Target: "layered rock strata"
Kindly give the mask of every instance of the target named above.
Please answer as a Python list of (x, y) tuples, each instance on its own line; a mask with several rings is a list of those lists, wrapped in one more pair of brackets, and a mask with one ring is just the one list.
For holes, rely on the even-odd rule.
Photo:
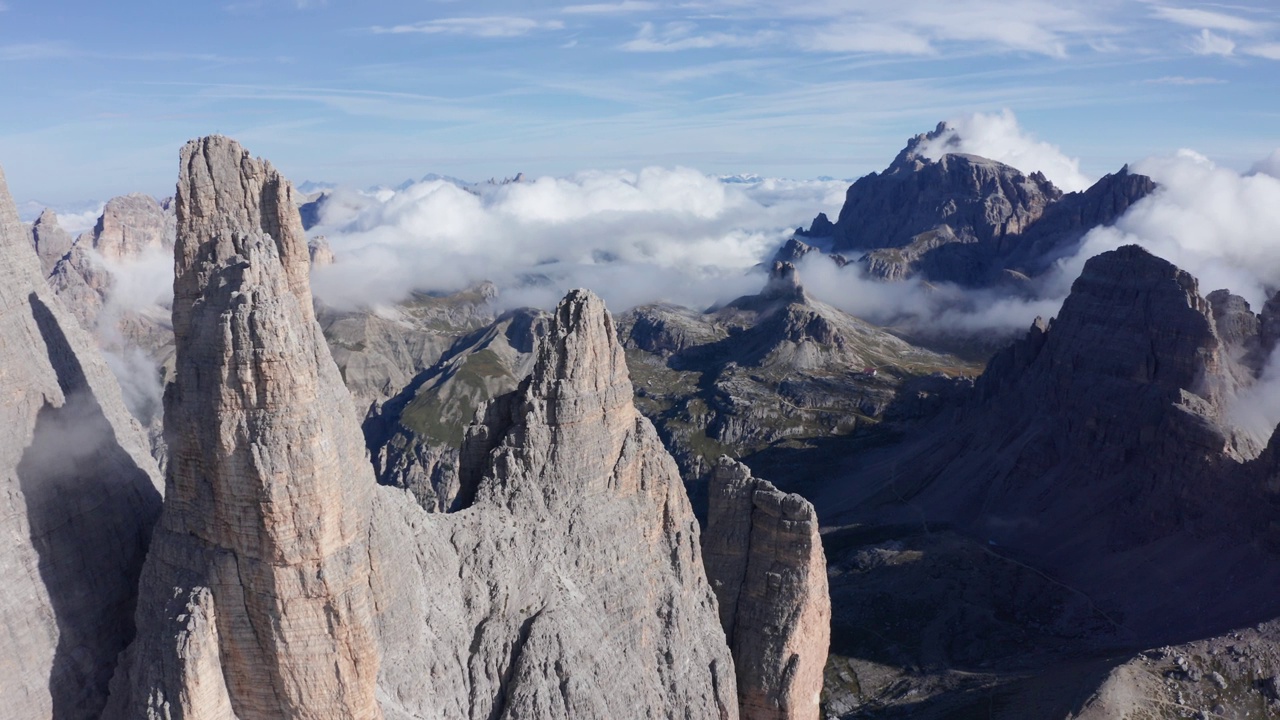
[(289, 183), (266, 162), (255, 160), (229, 139), (211, 136), (183, 148), (177, 196), (178, 223), (173, 321), (177, 347), (177, 374), (165, 397), (166, 433), (171, 454), (165, 504), (142, 579), (138, 617), (139, 636), (113, 686), (111, 715), (116, 717), (353, 718), (381, 718), (375, 697), (378, 657), (369, 584), (368, 523), (373, 480), (349, 400), (315, 319), (309, 287), (307, 246)]
[[(469, 428), (461, 457), (461, 512), (428, 516), (408, 494), (387, 490), (373, 532), (375, 551), (374, 584), (384, 629), (383, 690), (396, 701), (388, 717), (564, 718), (570, 717), (736, 718), (738, 714), (733, 666), (701, 560), (699, 532), (676, 467), (649, 422), (635, 410), (623, 352), (612, 320), (596, 296), (577, 290), (560, 303), (536, 352), (533, 370), (515, 391), (487, 405), (482, 422)], [(396, 547), (407, 526), (412, 529), (413, 543)]]
[(813, 505), (798, 495), (783, 493), (766, 480), (753, 478), (747, 466), (722, 456), (710, 480), (707, 532), (703, 535), (703, 553), (707, 571), (718, 600), (721, 623), (734, 655), (742, 720), (813, 720), (819, 717), (819, 703), (830, 640), (831, 608), (824, 555)]
[(41, 267), (0, 173), (0, 398), (0, 574), (5, 586), (0, 595), (0, 694), (5, 717), (74, 719), (98, 717), (107, 698), (107, 690), (118, 656), (132, 638), (137, 582), (160, 503), (159, 476), (146, 450), (146, 439), (125, 408), (118, 386), (92, 341), (45, 286)]

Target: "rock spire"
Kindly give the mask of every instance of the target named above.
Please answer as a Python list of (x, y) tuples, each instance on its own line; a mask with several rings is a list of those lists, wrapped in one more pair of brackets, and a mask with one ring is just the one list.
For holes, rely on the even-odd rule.
[(708, 574), (718, 599), (720, 618), (735, 660), (742, 720), (816, 720), (830, 640), (831, 608), (824, 557), (814, 507), (799, 495), (783, 493), (766, 480), (753, 478), (747, 466), (722, 456), (713, 472), (709, 492), (709, 516), (702, 546)]
[[(397, 715), (520, 718), (607, 717), (708, 718), (738, 718), (733, 665), (702, 565), (698, 527), (676, 466), (649, 421), (636, 411), (623, 351), (612, 319), (598, 296), (574, 290), (560, 303), (536, 349), (533, 372), (515, 391), (492, 401), (469, 431), (462, 450), (460, 476), (463, 511), (426, 515), (405, 492), (379, 494), (386, 503), (374, 526), (375, 589), (383, 609), (383, 687), (398, 700)], [(396, 546), (405, 523), (413, 528), (413, 544)]]
[(309, 256), (290, 184), (267, 162), (254, 159), (232, 140), (215, 136), (188, 143), (182, 152), (177, 199), (176, 275), (173, 321), (177, 347), (176, 378), (166, 393), (166, 431), (171, 454), (165, 505), (142, 580), (138, 639), (113, 692), (113, 710), (119, 717), (316, 718), (381, 718), (375, 695), (378, 660), (370, 597), (367, 534), (373, 481), (350, 401), (314, 317), (308, 279)]

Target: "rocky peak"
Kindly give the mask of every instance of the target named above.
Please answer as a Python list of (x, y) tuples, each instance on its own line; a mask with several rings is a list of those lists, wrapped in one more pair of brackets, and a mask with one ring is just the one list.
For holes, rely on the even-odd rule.
[(331, 265), (335, 262), (335, 256), (325, 236), (321, 235), (313, 238), (308, 242), (309, 259), (312, 267), (323, 267)]
[(168, 247), (172, 242), (173, 234), (172, 217), (155, 198), (140, 192), (114, 198), (107, 202), (101, 215), (86, 244), (92, 247), (108, 260), (122, 260), (136, 257), (149, 250), (158, 250)]
[[(818, 248), (792, 237), (776, 252), (773, 258), (774, 262), (784, 262), (795, 263), (814, 252), (819, 252)], [(825, 214), (820, 216), (825, 218)]]
[(265, 161), (254, 159), (233, 140), (214, 136), (188, 143), (182, 150), (178, 190), (175, 295), (176, 373), (165, 397), (165, 428), (171, 455), (164, 510), (143, 575), (138, 613), (139, 637), (112, 701), (119, 716), (143, 716), (164, 704), (177, 714), (242, 718), (381, 717), (374, 695), (378, 658), (371, 613), (367, 537), (373, 479), (352, 406), (314, 317), (307, 273), (308, 253), (289, 183)]
[(427, 515), (408, 498), (384, 495), (393, 516), (374, 520), (375, 584), (385, 621), (384, 685), (394, 687), (404, 716), (530, 717), (680, 717), (713, 719), (738, 717), (732, 663), (699, 553), (699, 530), (674, 461), (663, 448), (651, 423), (637, 412), (614, 322), (597, 296), (577, 289), (559, 303), (536, 350), (532, 373), (517, 389), (490, 402), (467, 432), (461, 454), (462, 509), (454, 513)]
[(809, 230), (798, 229), (796, 234), (807, 237), (820, 238), (827, 238), (832, 236), (835, 231), (835, 225), (830, 220), (825, 212), (820, 212), (811, 223)]
[(770, 300), (782, 300), (801, 303), (807, 302), (808, 298), (800, 281), (798, 272), (794, 262), (774, 261), (767, 282), (760, 295), (763, 298)]
[[(1002, 282), (1011, 272), (1030, 276), (1045, 271), (1055, 260), (1074, 249), (1087, 230), (1114, 222), (1129, 206), (1151, 192), (1155, 183), (1126, 169), (1104, 178), (1087, 191), (1065, 195), (1040, 172), (1027, 174), (1002, 163), (970, 154), (946, 153), (933, 160), (921, 152), (925, 144), (934, 144), (950, 130), (942, 123), (934, 131), (914, 137), (885, 171), (864, 176), (850, 186), (842, 209), (830, 233), (833, 251), (863, 251), (860, 261), (871, 275), (892, 281), (918, 275), (928, 279), (979, 287)], [(818, 220), (807, 235), (817, 235)]]
[(47, 278), (56, 265), (71, 249), (73, 241), (70, 235), (59, 225), (56, 213), (51, 208), (46, 208), (32, 225), (32, 232), (38, 257), (39, 255), (42, 271)]
[[(919, 167), (932, 161), (921, 153), (921, 147), (928, 143), (935, 141), (947, 133), (950, 128), (946, 122), (942, 121), (931, 131), (913, 136), (895, 158), (885, 173), (891, 173), (899, 170), (912, 171), (919, 169)], [(949, 141), (952, 145), (957, 142), (957, 138), (952, 137)]]
[(547, 336), (536, 352), (536, 358), (531, 377), (530, 394), (546, 398), (548, 422), (560, 425), (574, 423), (599, 414), (592, 422), (604, 420), (607, 425), (616, 414), (624, 424), (633, 421), (632, 390), (623, 349), (619, 341), (612, 317), (606, 312), (603, 301), (591, 291), (578, 289), (570, 292), (559, 304), (551, 320)]
[(830, 639), (831, 604), (828, 589), (825, 558), (818, 530), (818, 520), (813, 506), (799, 495), (783, 493), (766, 480), (753, 478), (748, 467), (723, 456), (716, 465), (710, 482), (708, 524), (702, 543), (708, 577), (717, 596), (721, 621), (734, 656), (737, 673), (741, 717), (745, 720), (817, 720)]
[(946, 421), (912, 451), (920, 453), (895, 465), (900, 477), (933, 478), (925, 504), (1001, 544), (1023, 549), (1053, 566), (1083, 572), (1099, 553), (1140, 546), (1181, 531), (1189, 517), (1204, 515), (1215, 502), (1228, 503), (1210, 479), (1223, 462), (1241, 462), (1252, 453), (1238, 450), (1223, 416), (1230, 375), (1229, 357), (1215, 327), (1212, 306), (1200, 294), (1194, 276), (1132, 244), (1089, 259), (1054, 322), (1035, 324), (1024, 338), (995, 356), (975, 385), (974, 397), (963, 415)]

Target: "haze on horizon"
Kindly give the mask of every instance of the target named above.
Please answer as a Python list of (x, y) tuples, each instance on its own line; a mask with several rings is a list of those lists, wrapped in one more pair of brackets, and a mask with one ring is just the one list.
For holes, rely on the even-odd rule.
[(70, 203), (136, 191), (170, 193), (177, 147), (192, 137), (214, 132), (233, 136), (296, 180), (328, 180), (354, 185), (392, 184), (431, 172), (474, 180), (515, 174), (564, 175), (578, 170), (686, 166), (711, 174), (747, 172), (797, 178), (852, 177), (883, 168), (907, 138), (945, 119), (1012, 108), (1028, 133), (1059, 146), (1093, 178), (1133, 160), (1190, 147), (1228, 167), (1243, 169), (1276, 149), (1275, 120), (1280, 108), (1272, 79), (1280, 58), (1280, 10), (1260, 0), (1219, 5), (1137, 0), (1116, 3), (970, 0), (927, 0), (891, 6), (868, 0), (803, 0), (782, 6), (757, 0), (562, 2), (386, 2), (372, 7), (333, 0), (226, 0), (218, 6), (74, 3), (0, 1), (0, 157), (19, 202)]

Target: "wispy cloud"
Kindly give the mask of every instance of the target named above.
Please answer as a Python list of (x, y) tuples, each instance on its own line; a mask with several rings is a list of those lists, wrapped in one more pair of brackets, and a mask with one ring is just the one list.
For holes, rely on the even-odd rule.
[(1280, 60), (1280, 43), (1276, 42), (1248, 46), (1241, 49), (1246, 54), (1266, 59), (1275, 60)]
[[(1121, 26), (1107, 21), (1108, 10), (1086, 4), (1028, 0), (1014, 4), (984, 0), (925, 0), (893, 4), (868, 0), (805, 0), (784, 4), (752, 0), (709, 0), (681, 6), (702, 24), (695, 33), (689, 22), (672, 22), (660, 27), (645, 23), (636, 38), (622, 46), (631, 51), (667, 51), (716, 47), (750, 47), (767, 44), (788, 45), (812, 52), (835, 53), (872, 53), (902, 55), (932, 55), (944, 52), (943, 44), (962, 45), (984, 52), (1027, 52), (1058, 58), (1067, 56), (1070, 46), (1093, 47), (1124, 31)], [(768, 30), (749, 32), (742, 29), (764, 25)]]
[(802, 47), (810, 51), (847, 53), (877, 53), (919, 55), (931, 55), (937, 52), (928, 39), (917, 33), (895, 27), (867, 23), (828, 25), (799, 40)]
[(458, 35), (487, 38), (501, 38), (522, 36), (539, 31), (564, 29), (563, 22), (556, 20), (542, 21), (524, 17), (502, 16), (493, 17), (465, 17), (442, 19), (411, 24), (388, 27), (376, 26), (372, 28), (373, 33), (398, 34), (413, 33)]
[(621, 45), (621, 49), (632, 52), (669, 52), (694, 49), (705, 49), (727, 47), (755, 47), (763, 45), (776, 38), (776, 34), (769, 31), (763, 31), (747, 34), (726, 33), (717, 31), (700, 33), (696, 24), (689, 22), (674, 22), (665, 24), (660, 31), (653, 23), (645, 22), (641, 26), (635, 38)]
[(1225, 84), (1227, 81), (1218, 78), (1208, 77), (1164, 76), (1159, 78), (1149, 79), (1142, 82), (1148, 84), (1186, 86), (1194, 86), (1218, 84)]
[(1192, 38), (1190, 42), (1190, 48), (1196, 55), (1212, 55), (1229, 56), (1233, 55), (1236, 45), (1234, 41), (1229, 38), (1215, 34), (1208, 29), (1202, 29), (1200, 34)]
[(75, 49), (66, 43), (56, 42), (37, 42), (35, 43), (23, 43), (0, 46), (0, 61), (20, 61), (56, 59), (73, 57), (77, 55)]
[(1253, 35), (1261, 34), (1270, 28), (1270, 24), (1213, 11), (1185, 8), (1158, 7), (1153, 9), (1153, 14), (1157, 17), (1178, 24), (1194, 28)]
[(657, 3), (638, 0), (624, 0), (620, 2), (571, 5), (562, 8), (562, 12), (568, 14), (620, 14), (651, 11), (657, 9)]

